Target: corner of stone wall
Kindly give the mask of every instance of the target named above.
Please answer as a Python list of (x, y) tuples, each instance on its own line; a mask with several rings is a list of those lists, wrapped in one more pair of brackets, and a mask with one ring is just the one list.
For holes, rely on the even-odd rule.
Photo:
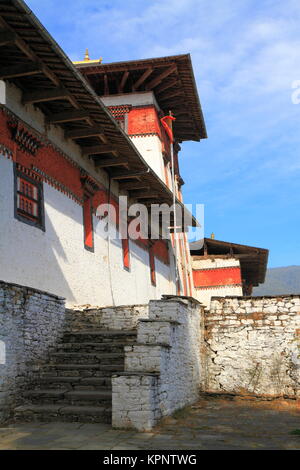
[(198, 399), (201, 382), (201, 347), (203, 331), (203, 308), (195, 299), (179, 297), (168, 297), (161, 300), (150, 301), (149, 308), (149, 318), (139, 320), (137, 331), (137, 343), (131, 346), (125, 346), (125, 373), (113, 376), (112, 381), (113, 400), (112, 405), (112, 418), (113, 426), (119, 428), (134, 428), (142, 431), (149, 430), (164, 416), (169, 415), (176, 410), (194, 402)]
[(18, 395), (34, 378), (41, 364), (47, 360), (49, 351), (62, 336), (65, 324), (65, 302), (63, 298), (31, 288), (10, 283), (0, 281), (0, 422), (4, 421), (10, 417), (12, 411), (18, 400)]

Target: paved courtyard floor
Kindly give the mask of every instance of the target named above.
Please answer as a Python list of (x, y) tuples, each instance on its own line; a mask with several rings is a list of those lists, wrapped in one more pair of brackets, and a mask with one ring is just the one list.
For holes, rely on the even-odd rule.
[(110, 425), (102, 424), (56, 423), (35, 423), (13, 424), (0, 428), (0, 450), (53, 450), (57, 449), (76, 450), (139, 450), (210, 450), (269, 449), (300, 450), (300, 406), (293, 402), (282, 401), (264, 402), (246, 399), (229, 399), (203, 398), (195, 405), (178, 412), (172, 417), (165, 418), (151, 433), (140, 433), (133, 431), (122, 431), (112, 429)]

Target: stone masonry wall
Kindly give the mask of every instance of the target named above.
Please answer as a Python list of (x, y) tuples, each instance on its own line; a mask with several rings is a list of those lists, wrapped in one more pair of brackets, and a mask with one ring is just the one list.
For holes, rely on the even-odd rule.
[(129, 330), (136, 329), (139, 319), (148, 318), (149, 314), (149, 305), (132, 305), (112, 307), (107, 307), (103, 308), (86, 306), (78, 307), (75, 309), (66, 309), (66, 320), (68, 328), (74, 330), (91, 328), (95, 328), (113, 330)]
[(125, 347), (125, 373), (113, 376), (112, 383), (113, 398), (112, 403), (112, 418), (113, 426), (119, 428), (135, 428), (139, 430), (150, 430), (161, 417), (172, 414), (176, 410), (194, 402), (198, 399), (202, 378), (202, 370), (200, 349), (203, 339), (203, 309), (196, 300), (178, 297), (172, 297), (157, 301), (151, 301), (149, 307), (149, 319), (139, 320), (137, 335), (137, 344)]
[(30, 288), (0, 281), (0, 422), (6, 420), (9, 416), (18, 399), (18, 392), (26, 387), (33, 379), (35, 371), (39, 369), (39, 365), (47, 360), (47, 352), (60, 338), (64, 330), (65, 314), (64, 299)]
[(223, 298), (219, 297), (212, 298), (210, 312), (206, 315), (205, 336), (206, 347), (205, 352), (206, 371), (205, 390), (211, 392), (242, 394), (250, 394), (262, 396), (284, 396), (292, 398), (300, 398), (300, 296), (285, 296), (281, 297), (248, 298), (230, 297)]

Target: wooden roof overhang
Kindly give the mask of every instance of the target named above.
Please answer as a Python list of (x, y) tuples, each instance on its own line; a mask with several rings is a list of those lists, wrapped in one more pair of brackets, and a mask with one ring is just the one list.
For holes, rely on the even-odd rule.
[(199, 259), (199, 260), (215, 258), (234, 258), (239, 260), (241, 265), (242, 277), (244, 279), (256, 286), (264, 282), (265, 280), (268, 258), (269, 250), (250, 246), (227, 242), (217, 240), (208, 238), (204, 238), (204, 240), (194, 242), (190, 244), (191, 255), (195, 260)]
[[(120, 187), (129, 191), (129, 195), (134, 198), (134, 190), (144, 188), (145, 192), (151, 191), (148, 202), (152, 200), (150, 196), (159, 197), (160, 204), (164, 202), (171, 205), (173, 201), (173, 194), (149, 166), (126, 134), (121, 129), (89, 84), (77, 70), (69, 59), (28, 7), (22, 0), (0, 0), (0, 80), (8, 80), (14, 83), (22, 92), (22, 99), (24, 104), (30, 103), (38, 107), (44, 114), (48, 123), (58, 125), (64, 130), (66, 138), (73, 139), (82, 148), (82, 159), (90, 158), (94, 160), (95, 164), (107, 171), (111, 178), (119, 182)], [(189, 212), (177, 198), (177, 202), (187, 214)], [(191, 225), (198, 226), (197, 221), (193, 216)]]
[(171, 110), (176, 118), (174, 125), (174, 134), (177, 142), (193, 140), (198, 141), (207, 138), (206, 128), (196, 85), (190, 54), (174, 56), (110, 63), (83, 62), (77, 65), (78, 70), (88, 78), (93, 87), (100, 96), (107, 96), (111, 94), (128, 93), (144, 91), (153, 91), (160, 107), (165, 115)]

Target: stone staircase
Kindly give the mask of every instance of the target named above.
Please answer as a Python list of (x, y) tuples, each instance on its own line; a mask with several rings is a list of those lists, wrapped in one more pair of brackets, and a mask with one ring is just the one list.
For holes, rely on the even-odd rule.
[(56, 349), (50, 353), (49, 362), (42, 367), (32, 388), (22, 393), (21, 402), (15, 409), (15, 421), (39, 421), (48, 422), (52, 421), (65, 422), (111, 422), (111, 405), (112, 401), (111, 376), (124, 370), (124, 346), (136, 343), (136, 331), (96, 330), (92, 328), (66, 332)]

